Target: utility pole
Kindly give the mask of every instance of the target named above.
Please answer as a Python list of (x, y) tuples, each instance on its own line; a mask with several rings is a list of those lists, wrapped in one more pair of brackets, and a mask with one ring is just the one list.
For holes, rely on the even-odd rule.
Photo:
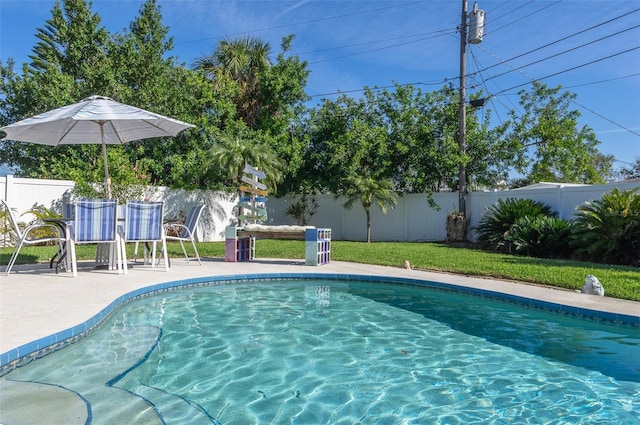
[[(483, 37), (485, 12), (479, 9), (476, 2), (471, 14), (468, 13), (468, 0), (462, 0), (462, 9), (460, 29), (460, 76), (459, 99), (459, 148), (460, 158), (458, 180), (459, 203), (458, 212), (461, 220), (456, 231), (456, 239), (462, 241), (466, 241), (467, 237), (467, 228), (469, 220), (466, 203), (467, 193), (467, 187), (466, 152), (467, 148), (466, 137), (466, 51), (467, 43), (476, 44), (480, 43)], [(485, 103), (483, 99), (481, 103)]]
[(467, 189), (466, 180), (466, 166), (464, 158), (466, 154), (466, 60), (467, 29), (468, 7), (468, 0), (462, 0), (462, 9), (460, 29), (461, 36), (460, 41), (460, 72), (459, 103), (459, 147), (461, 159), (459, 166), (458, 186), (459, 198), (459, 204), (458, 211), (466, 222), (467, 219), (466, 208), (466, 193)]

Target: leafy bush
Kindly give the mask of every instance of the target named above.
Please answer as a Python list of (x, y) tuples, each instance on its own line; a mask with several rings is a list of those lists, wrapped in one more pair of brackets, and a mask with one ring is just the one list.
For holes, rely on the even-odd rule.
[(539, 215), (534, 217), (526, 216), (519, 219), (512, 226), (509, 232), (508, 239), (515, 249), (515, 253), (530, 256), (542, 258), (570, 258), (572, 250), (570, 243), (570, 238), (572, 231), (572, 222), (559, 218)]
[(296, 199), (294, 196), (294, 199), (287, 209), (286, 214), (296, 219), (297, 224), (302, 226), (310, 224), (311, 219), (316, 212), (319, 206), (316, 196), (304, 193)]
[(549, 205), (530, 199), (506, 198), (487, 208), (488, 209), (475, 228), (477, 235), (477, 241), (486, 248), (510, 253), (515, 251), (510, 235), (511, 228), (518, 220), (524, 217), (534, 218), (538, 216), (545, 216), (554, 217), (558, 214), (552, 211)]
[(586, 203), (577, 208), (575, 223), (571, 238), (571, 244), (574, 248), (577, 256), (581, 259), (589, 261), (623, 265), (640, 266), (640, 196), (637, 189), (621, 190), (617, 188), (603, 195), (601, 199)]

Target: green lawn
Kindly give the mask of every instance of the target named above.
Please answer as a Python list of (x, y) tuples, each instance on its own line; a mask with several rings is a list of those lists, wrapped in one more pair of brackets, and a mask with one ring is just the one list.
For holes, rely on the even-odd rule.
[[(521, 281), (579, 290), (583, 284), (586, 275), (593, 274), (602, 282), (609, 297), (640, 301), (640, 269), (636, 268), (565, 260), (552, 260), (493, 253), (475, 249), (456, 247), (440, 243), (375, 242), (371, 243), (339, 241), (333, 241), (331, 247), (331, 260), (401, 267), (404, 260), (408, 260), (413, 268), (426, 270)], [(261, 258), (304, 258), (304, 241), (288, 240), (259, 240), (256, 247), (256, 257)], [(27, 247), (22, 249), (17, 264), (27, 264), (47, 261), (55, 251), (55, 247)], [(224, 257), (224, 242), (197, 243), (201, 257)], [(95, 246), (77, 246), (77, 259), (92, 259), (95, 255)], [(6, 265), (13, 248), (2, 248), (0, 252), (0, 264)], [(182, 252), (179, 243), (169, 243), (169, 256), (181, 256)], [(129, 256), (133, 255), (133, 246), (129, 246)]]

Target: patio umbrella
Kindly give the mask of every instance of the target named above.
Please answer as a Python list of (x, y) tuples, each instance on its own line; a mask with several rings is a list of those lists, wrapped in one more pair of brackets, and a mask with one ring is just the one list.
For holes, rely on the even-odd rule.
[(56, 146), (66, 144), (101, 144), (104, 158), (106, 196), (111, 199), (111, 191), (106, 148), (106, 144), (123, 144), (129, 141), (168, 136), (174, 137), (183, 130), (195, 126), (190, 124), (118, 102), (106, 97), (93, 95), (75, 104), (64, 106), (0, 128), (6, 135), (4, 139)]

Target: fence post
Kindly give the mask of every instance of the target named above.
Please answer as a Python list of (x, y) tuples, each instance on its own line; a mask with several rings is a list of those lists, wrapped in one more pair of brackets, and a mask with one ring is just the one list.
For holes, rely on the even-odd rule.
[(565, 219), (565, 211), (563, 203), (564, 193), (564, 185), (560, 184), (559, 184), (555, 186), (557, 191), (556, 194), (556, 201), (559, 218)]
[(13, 201), (14, 185), (15, 185), (14, 180), (14, 176), (12, 175), (7, 175), (6, 178), (6, 184), (4, 197), (5, 201), (10, 205), (13, 205)]

